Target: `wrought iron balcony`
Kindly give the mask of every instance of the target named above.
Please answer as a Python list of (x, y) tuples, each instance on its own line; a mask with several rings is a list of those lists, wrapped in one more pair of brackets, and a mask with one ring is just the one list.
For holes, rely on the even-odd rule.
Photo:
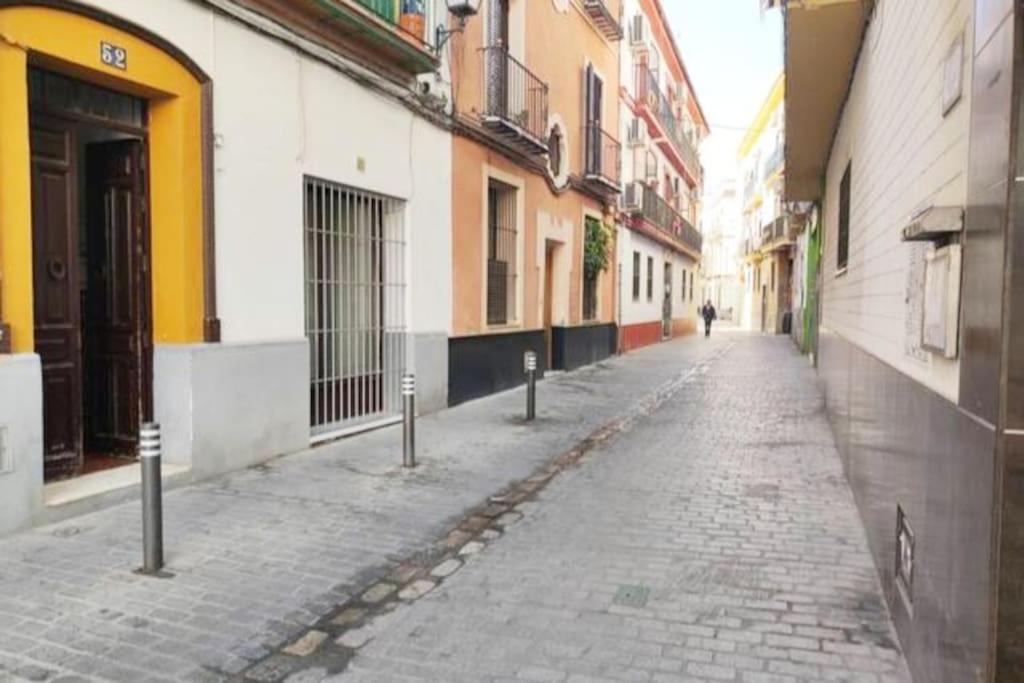
[(635, 70), (635, 81), (636, 87), (635, 100), (640, 111), (656, 131), (655, 141), (660, 144), (670, 160), (685, 173), (689, 175), (694, 185), (701, 185), (703, 170), (697, 150), (684, 129), (682, 121), (675, 116), (671, 101), (661, 90), (657, 77), (645, 64), (637, 64)]
[(697, 258), (701, 254), (703, 239), (701, 233), (684, 217), (680, 214), (650, 186), (639, 182), (627, 183), (622, 203), (624, 211), (634, 216), (634, 227), (639, 225), (654, 229), (651, 236), (678, 248), (681, 247)]
[[(365, 59), (378, 68), (391, 69), (404, 74), (418, 74), (432, 72), (438, 68), (440, 61), (433, 44), (434, 38), (431, 26), (433, 19), (429, 3), (405, 3), (403, 12), (395, 0), (319, 0), (312, 3), (287, 3), (294, 8), (295, 15), (289, 15), (288, 20), (314, 31), (319, 39), (358, 44)], [(259, 4), (272, 4), (264, 0), (257, 0)]]
[(596, 125), (589, 125), (584, 127), (584, 180), (593, 185), (600, 191), (610, 194), (618, 194), (620, 190), (621, 168), (621, 145), (616, 139)]
[(491, 46), (480, 49), (483, 66), (483, 109), (481, 113), (483, 124), (496, 135), (529, 154), (543, 154), (547, 152), (548, 95), (549, 86), (508, 53), (507, 48)]
[(761, 236), (761, 244), (770, 249), (789, 243), (789, 235), (787, 229), (787, 219), (785, 215), (780, 215), (773, 220), (762, 227)]
[(609, 8), (605, 0), (584, 0), (584, 8), (588, 15), (604, 36), (610, 40), (618, 41), (623, 38), (623, 31), (621, 26), (614, 15)]

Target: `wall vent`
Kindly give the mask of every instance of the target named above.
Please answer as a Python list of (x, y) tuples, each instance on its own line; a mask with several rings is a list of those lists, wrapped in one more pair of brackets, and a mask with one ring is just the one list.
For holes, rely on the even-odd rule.
[(915, 538), (914, 533), (901, 506), (897, 506), (897, 515), (895, 558), (895, 580), (897, 587), (908, 613), (913, 614), (913, 601)]

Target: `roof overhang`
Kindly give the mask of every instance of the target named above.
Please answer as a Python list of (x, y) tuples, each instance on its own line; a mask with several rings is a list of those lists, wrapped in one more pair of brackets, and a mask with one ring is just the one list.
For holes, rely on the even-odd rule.
[(785, 105), (786, 132), (785, 163), (786, 172), (785, 195), (788, 201), (805, 201), (819, 199), (821, 192), (821, 184), (866, 27), (872, 11), (874, 0), (787, 0), (782, 3), (785, 29), (785, 70), (786, 74)]

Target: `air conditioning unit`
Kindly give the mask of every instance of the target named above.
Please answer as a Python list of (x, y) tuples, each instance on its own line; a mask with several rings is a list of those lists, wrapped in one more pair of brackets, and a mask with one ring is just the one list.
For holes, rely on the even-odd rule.
[(633, 118), (629, 123), (627, 131), (627, 145), (634, 147), (640, 147), (646, 145), (646, 127), (644, 122), (638, 118)]
[(637, 14), (632, 17), (629, 33), (631, 46), (635, 48), (647, 48), (647, 43), (648, 29), (645, 16), (642, 14)]
[(621, 196), (621, 205), (623, 210), (629, 212), (640, 210), (642, 208), (643, 186), (637, 182), (626, 184), (625, 190)]

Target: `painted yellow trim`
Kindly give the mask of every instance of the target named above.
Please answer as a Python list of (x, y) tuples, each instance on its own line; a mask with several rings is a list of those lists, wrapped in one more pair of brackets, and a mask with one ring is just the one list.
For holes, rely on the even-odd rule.
[[(203, 212), (201, 85), (185, 67), (162, 50), (131, 34), (74, 13), (39, 7), (13, 7), (0, 10), (0, 146), (0, 256), (0, 277), (4, 277), (4, 316), (11, 324), (15, 351), (32, 351), (31, 207), (26, 75), (26, 54), (68, 75), (144, 97), (149, 101), (149, 168), (154, 340), (158, 342), (202, 342), (203, 290), (202, 228)], [(127, 50), (127, 68), (122, 70), (100, 63), (100, 42), (111, 43)]]
[(738, 149), (738, 158), (744, 158), (749, 154), (768, 123), (772, 114), (781, 104), (784, 98), (785, 80), (783, 73), (776, 80), (769, 94), (749, 128), (748, 128)]
[(26, 53), (0, 39), (0, 311), (5, 322), (11, 324), (12, 350), (16, 353), (34, 350), (32, 240), (30, 191), (30, 154), (29, 147), (26, 66)]

